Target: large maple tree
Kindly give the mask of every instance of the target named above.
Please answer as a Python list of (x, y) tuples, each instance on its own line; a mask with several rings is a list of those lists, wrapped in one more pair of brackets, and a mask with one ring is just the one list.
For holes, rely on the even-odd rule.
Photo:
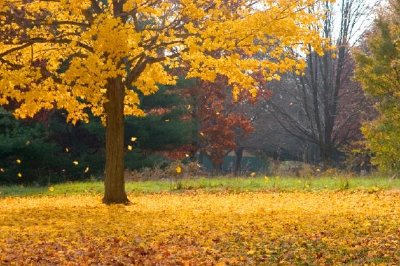
[[(212, 82), (217, 75), (226, 76), (235, 96), (242, 90), (248, 90), (255, 96), (257, 89), (257, 82), (250, 73), (261, 71), (266, 79), (277, 79), (280, 73), (300, 69), (304, 66), (290, 51), (299, 51), (310, 45), (318, 48), (321, 43), (320, 37), (309, 25), (317, 20), (307, 12), (309, 6), (314, 4), (314, 0), (141, 0), (32, 0), (28, 1), (14, 0), (0, 0), (0, 104), (18, 103), (14, 114), (19, 118), (31, 117), (42, 109), (61, 108), (68, 112), (68, 121), (74, 123), (80, 120), (87, 121), (89, 112), (102, 118), (106, 126), (106, 170), (104, 203), (124, 203), (129, 202), (124, 188), (123, 164), (124, 148), (124, 115), (144, 115), (139, 106), (139, 94), (147, 95), (157, 91), (157, 84), (174, 84), (175, 76), (166, 70), (183, 66), (189, 69), (187, 76)], [(261, 54), (266, 56), (256, 59)]]

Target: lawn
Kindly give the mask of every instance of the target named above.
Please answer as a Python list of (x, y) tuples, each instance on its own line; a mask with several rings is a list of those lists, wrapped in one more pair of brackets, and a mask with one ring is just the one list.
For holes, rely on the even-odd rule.
[[(161, 180), (130, 182), (126, 183), (126, 189), (129, 194), (156, 193), (169, 192), (179, 192), (191, 190), (201, 190), (209, 192), (223, 192), (270, 191), (279, 191), (283, 192), (294, 191), (310, 191), (333, 190), (367, 190), (365, 191), (396, 189), (400, 189), (400, 179), (393, 179), (386, 177), (354, 177), (350, 178), (338, 177), (299, 178), (293, 177), (284, 177), (274, 176), (275, 177), (233, 178), (224, 177), (216, 178), (200, 178), (169, 180)], [(35, 186), (0, 186), (0, 197), (17, 196), (33, 196), (54, 195), (99, 194), (103, 192), (103, 183), (99, 181), (93, 181), (91, 182), (72, 182), (39, 187)]]
[(128, 206), (119, 205), (109, 206), (101, 204), (101, 182), (54, 185), (50, 188), (1, 187), (3, 196), (0, 200), (0, 264), (35, 265), (52, 265), (57, 264), (80, 265), (98, 264), (105, 265), (261, 265), (279, 264), (288, 265), (386, 264), (400, 265), (400, 194), (397, 180), (381, 179), (352, 179), (348, 180), (324, 179), (307, 180), (277, 178), (274, 183), (274, 179), (255, 178), (251, 179), (209, 179), (187, 180), (180, 182), (155, 181), (128, 183), (127, 187), (132, 204)]

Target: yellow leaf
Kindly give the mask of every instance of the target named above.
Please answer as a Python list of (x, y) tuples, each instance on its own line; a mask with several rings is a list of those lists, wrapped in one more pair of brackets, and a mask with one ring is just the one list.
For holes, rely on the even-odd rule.
[(176, 169), (175, 169), (177, 174), (179, 174), (183, 171), (182, 170), (181, 166), (177, 166)]
[(250, 250), (246, 253), (249, 255), (251, 255), (255, 254), (256, 251), (254, 250)]

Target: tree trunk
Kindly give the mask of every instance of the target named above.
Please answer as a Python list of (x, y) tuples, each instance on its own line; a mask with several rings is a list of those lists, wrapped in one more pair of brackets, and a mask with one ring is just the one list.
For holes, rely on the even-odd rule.
[(235, 157), (234, 172), (234, 176), (238, 176), (241, 171), (241, 166), (243, 155), (244, 148), (242, 147), (238, 147), (235, 151), (236, 159)]
[(214, 171), (214, 175), (217, 176), (221, 175), (223, 173), (223, 169), (222, 165), (223, 167), (222, 163), (214, 163), (213, 165)]
[(332, 167), (332, 150), (329, 145), (325, 143), (325, 144), (320, 147), (320, 150), (322, 162), (322, 166), (323, 172), (331, 167)]
[(105, 105), (105, 112), (107, 116), (106, 135), (106, 151), (105, 182), (105, 194), (103, 200), (104, 203), (109, 204), (125, 204), (129, 203), (125, 190), (124, 169), (124, 94), (124, 90), (120, 78), (110, 80), (107, 89), (107, 97), (108, 101)]
[(223, 168), (223, 160), (221, 163), (221, 160), (213, 158), (212, 156), (211, 159), (211, 160), (213, 168), (213, 174), (214, 176), (221, 175), (223, 171), (222, 172)]

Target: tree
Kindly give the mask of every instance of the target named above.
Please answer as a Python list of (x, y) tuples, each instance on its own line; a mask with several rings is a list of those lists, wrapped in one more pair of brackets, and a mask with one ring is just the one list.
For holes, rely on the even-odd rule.
[(276, 95), (269, 104), (268, 108), (284, 129), (294, 136), (305, 142), (318, 147), (320, 160), (325, 167), (332, 165), (335, 155), (342, 148), (360, 136), (360, 123), (365, 112), (370, 112), (370, 104), (366, 99), (358, 83), (353, 80), (354, 60), (351, 53), (351, 49), (356, 43), (369, 20), (374, 7), (378, 1), (354, 0), (341, 0), (336, 4), (329, 1), (322, 1), (312, 8), (309, 12), (324, 12), (322, 27), (317, 27), (322, 37), (329, 39), (329, 45), (325, 47), (325, 53), (321, 55), (310, 47), (306, 57), (307, 67), (303, 75), (298, 72), (285, 77), (285, 83), (275, 84), (273, 94)]
[(235, 104), (230, 96), (231, 92), (227, 84), (227, 80), (218, 76), (215, 82), (199, 82), (197, 86), (193, 90), (197, 100), (197, 109), (196, 118), (199, 124), (199, 139), (198, 144), (200, 151), (207, 155), (211, 161), (215, 172), (219, 174), (222, 170), (223, 161), (230, 151), (237, 149), (237, 137), (247, 135), (253, 130), (250, 120), (244, 114), (235, 110), (237, 106), (238, 102)]
[[(260, 71), (268, 79), (277, 79), (279, 73), (299, 69), (303, 66), (288, 48), (303, 52), (308, 45), (319, 49), (322, 40), (309, 25), (316, 21), (314, 16), (305, 11), (315, 1), (307, 0), (294, 1), (290, 0), (269, 1), (265, 0), (221, 0), (217, 1), (199, 0), (81, 0), (30, 1), (0, 0), (0, 58), (0, 104), (5, 105), (11, 102), (19, 103), (14, 115), (20, 118), (30, 117), (42, 109), (63, 108), (68, 112), (68, 121), (74, 123), (79, 120), (88, 121), (89, 113), (101, 117), (106, 127), (105, 203), (128, 203), (124, 187), (124, 115), (144, 115), (139, 106), (138, 92), (148, 95), (156, 91), (159, 84), (174, 84), (175, 76), (166, 70), (182, 66), (188, 68), (187, 77), (213, 81), (217, 74), (227, 77), (235, 95), (246, 88), (255, 96), (257, 82), (249, 73)], [(268, 58), (256, 61), (252, 55), (268, 53)]]
[[(126, 166), (134, 169), (146, 167), (152, 167), (166, 164), (170, 160), (176, 160), (186, 158), (190, 145), (193, 128), (193, 123), (190, 117), (190, 106), (187, 102), (185, 95), (187, 82), (180, 78), (175, 86), (160, 86), (159, 90), (152, 95), (145, 97), (141, 100), (141, 108), (147, 115), (143, 117), (130, 117), (125, 120), (126, 134), (126, 142), (130, 142), (133, 147), (133, 151), (128, 153), (125, 160)], [(130, 141), (134, 136), (134, 142)]]
[(375, 106), (379, 114), (378, 118), (372, 123), (365, 124), (363, 128), (363, 132), (367, 140), (367, 147), (373, 152), (373, 163), (377, 164), (384, 170), (394, 171), (398, 172), (400, 169), (400, 138), (400, 97), (399, 93), (400, 81), (400, 48), (399, 44), (400, 34), (400, 0), (395, 0), (389, 2), (389, 7), (387, 12), (382, 12), (376, 21), (373, 28), (366, 36), (365, 46), (360, 48), (356, 56), (357, 62), (357, 78), (362, 84), (364, 89), (367, 93), (375, 102)]

